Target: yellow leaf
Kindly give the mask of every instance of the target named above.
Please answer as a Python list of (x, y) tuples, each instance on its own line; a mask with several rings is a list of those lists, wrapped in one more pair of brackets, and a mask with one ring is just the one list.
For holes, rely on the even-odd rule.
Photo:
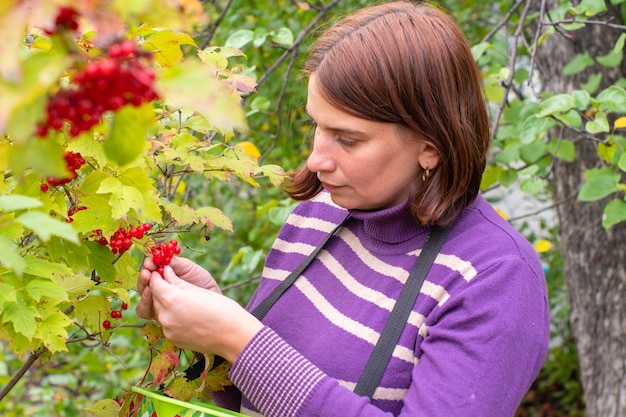
[(260, 157), (261, 155), (258, 149), (252, 142), (248, 141), (244, 141), (235, 145), (235, 148), (236, 147), (243, 150), (243, 152), (255, 158), (255, 159)]
[(614, 121), (614, 129), (617, 129), (626, 127), (626, 117), (621, 117)]
[(505, 213), (501, 210), (495, 207), (494, 206), (495, 211), (504, 219), (507, 220), (507, 216), (506, 213)]
[(536, 242), (534, 246), (535, 250), (539, 253), (544, 253), (548, 251), (552, 248), (552, 244), (549, 240), (541, 239)]
[(183, 53), (181, 49), (181, 45), (186, 44), (195, 46), (195, 43), (191, 36), (185, 33), (176, 33), (168, 31), (159, 31), (148, 37), (148, 38), (143, 44), (143, 48), (154, 52), (155, 59), (164, 67), (170, 67), (179, 63), (183, 57)]

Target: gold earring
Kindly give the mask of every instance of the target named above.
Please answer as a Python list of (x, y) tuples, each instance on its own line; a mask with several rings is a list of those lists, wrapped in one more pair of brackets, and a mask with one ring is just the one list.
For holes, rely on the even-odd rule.
[(430, 175), (429, 164), (427, 160), (426, 166), (422, 174), (422, 180), (425, 181), (429, 178)]

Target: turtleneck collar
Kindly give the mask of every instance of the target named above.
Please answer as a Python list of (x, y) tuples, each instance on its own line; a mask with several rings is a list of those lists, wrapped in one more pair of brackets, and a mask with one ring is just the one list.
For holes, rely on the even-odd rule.
[(354, 218), (361, 221), (364, 232), (374, 245), (377, 243), (392, 244), (398, 244), (407, 241), (420, 235), (426, 235), (429, 229), (418, 224), (411, 216), (408, 201), (406, 201), (398, 205), (383, 210), (373, 211), (349, 210), (350, 215)]

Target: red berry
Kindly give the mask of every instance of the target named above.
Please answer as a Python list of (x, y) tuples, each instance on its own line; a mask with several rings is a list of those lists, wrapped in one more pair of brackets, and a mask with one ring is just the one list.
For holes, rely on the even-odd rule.
[(102, 327), (105, 329), (110, 329), (111, 327), (111, 322), (108, 320), (104, 320), (102, 324)]
[(40, 190), (43, 192), (47, 192), (49, 189), (49, 188), (48, 184), (44, 183), (43, 182), (40, 186)]
[(123, 310), (127, 310), (128, 308), (128, 304), (124, 302), (121, 305), (121, 309)]
[(112, 318), (117, 319), (122, 318), (122, 312), (118, 310), (113, 310), (110, 315), (111, 315)]

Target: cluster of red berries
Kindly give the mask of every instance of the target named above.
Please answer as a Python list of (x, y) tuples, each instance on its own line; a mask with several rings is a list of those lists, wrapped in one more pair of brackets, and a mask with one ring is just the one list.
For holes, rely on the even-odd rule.
[(152, 227), (152, 225), (148, 223), (144, 223), (128, 229), (121, 227), (117, 229), (111, 237), (109, 244), (113, 253), (116, 254), (123, 254), (132, 246), (132, 238), (140, 239), (144, 237), (145, 233), (149, 231)]
[(95, 242), (99, 243), (104, 246), (108, 245), (108, 240), (103, 236), (102, 231), (101, 229), (95, 229), (89, 237), (93, 239)]
[(180, 249), (176, 240), (171, 240), (168, 242), (156, 242), (155, 246), (151, 250), (153, 261), (157, 267), (157, 271), (162, 275), (164, 274), (164, 267), (170, 264), (171, 260), (174, 255), (180, 254)]
[[(76, 153), (69, 151), (65, 151), (63, 155), (64, 160), (67, 168), (70, 173), (69, 177), (58, 178), (50, 177), (47, 178), (47, 183), (52, 186), (59, 186), (67, 183), (77, 178), (77, 170), (81, 168), (85, 164), (85, 160), (80, 153)], [(45, 192), (48, 190), (48, 186), (45, 183), (40, 186), (41, 191)]]
[(69, 209), (67, 215), (68, 213), (68, 217), (66, 220), (67, 223), (69, 223), (73, 222), (73, 218), (72, 217), (76, 212), (87, 209), (87, 207), (85, 206), (72, 205)]
[(89, 130), (100, 121), (103, 114), (108, 111), (114, 111), (127, 104), (138, 106), (143, 103), (155, 100), (158, 96), (153, 86), (156, 77), (152, 68), (147, 64), (151, 56), (147, 53), (139, 49), (134, 41), (126, 39), (109, 46), (107, 55), (99, 59), (87, 63), (82, 71), (75, 74), (69, 87), (60, 89), (55, 95), (49, 98), (47, 105), (47, 120), (37, 126), (37, 133), (40, 137), (44, 137), (52, 130), (57, 131), (62, 129), (67, 122), (69, 135), (74, 137), (85, 131)]
[[(111, 318), (114, 319), (120, 319), (124, 316), (123, 315), (122, 311), (128, 309), (128, 304), (124, 302), (121, 305), (121, 310), (112, 310), (110, 314)], [(112, 324), (110, 320), (107, 319), (102, 322), (102, 327), (107, 330), (111, 328)]]
[(76, 31), (79, 27), (78, 20), (79, 14), (73, 8), (69, 7), (60, 7), (55, 20), (55, 25), (53, 29), (45, 29), (45, 32), (49, 35), (56, 33), (64, 29), (68, 29), (72, 31)]

